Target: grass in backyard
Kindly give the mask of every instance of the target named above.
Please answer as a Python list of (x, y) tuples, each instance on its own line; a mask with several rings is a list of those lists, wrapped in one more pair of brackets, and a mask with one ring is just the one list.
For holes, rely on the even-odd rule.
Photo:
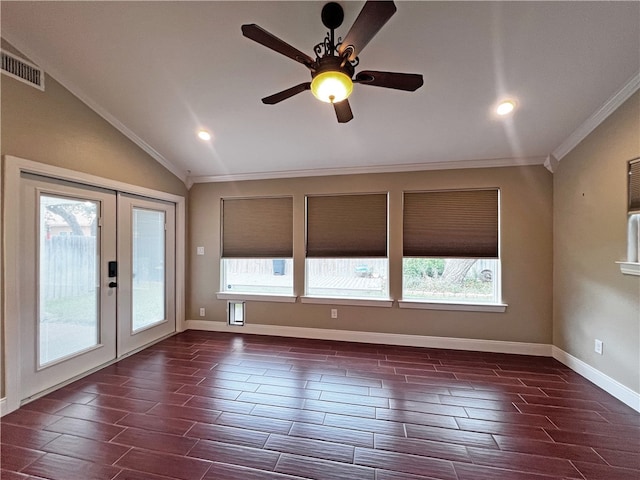
[[(95, 324), (98, 308), (97, 290), (83, 295), (41, 301), (41, 323), (62, 323), (86, 326)], [(134, 317), (146, 324), (165, 317), (165, 301), (163, 285), (161, 282), (145, 282), (134, 285), (133, 294), (133, 307)]]

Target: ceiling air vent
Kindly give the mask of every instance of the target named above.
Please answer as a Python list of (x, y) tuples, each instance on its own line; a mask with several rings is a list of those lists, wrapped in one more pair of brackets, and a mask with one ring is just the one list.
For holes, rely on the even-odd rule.
[(2, 73), (38, 89), (44, 91), (44, 73), (42, 69), (4, 50), (0, 50), (0, 61)]

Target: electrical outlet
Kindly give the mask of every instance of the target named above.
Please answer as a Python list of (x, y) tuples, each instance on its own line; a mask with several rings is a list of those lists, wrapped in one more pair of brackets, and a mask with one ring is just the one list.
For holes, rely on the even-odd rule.
[(338, 310), (336, 309), (331, 309), (331, 318), (336, 319), (338, 318)]
[(598, 354), (602, 355), (603, 353), (603, 343), (601, 340), (597, 339), (595, 339), (594, 348), (595, 352)]
[(204, 317), (205, 315), (205, 309), (206, 308), (202, 307), (199, 309), (199, 313), (200, 317)]
[(205, 250), (203, 246), (198, 246), (197, 249), (197, 255), (205, 255)]

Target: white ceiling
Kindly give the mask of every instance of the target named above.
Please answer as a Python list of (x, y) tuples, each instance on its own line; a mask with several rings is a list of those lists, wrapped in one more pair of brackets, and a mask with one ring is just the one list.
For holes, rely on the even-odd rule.
[[(563, 143), (582, 130), (621, 90), (626, 96), (640, 85), (640, 2), (396, 2), (397, 12), (361, 53), (359, 69), (423, 73), (425, 86), (411, 93), (356, 84), (350, 100), (355, 119), (346, 124), (338, 124), (332, 108), (305, 92), (274, 106), (262, 105), (261, 98), (310, 79), (307, 68), (242, 36), (240, 28), (243, 23), (255, 23), (313, 57), (313, 46), (327, 34), (319, 16), (324, 2), (223, 1), (176, 2), (34, 2), (1, 1), (1, 35), (183, 179), (189, 176), (191, 181), (271, 177), (344, 172), (405, 170), (447, 166), (474, 166), (542, 163), (550, 153), (563, 154)], [(508, 96), (517, 99), (519, 108), (510, 119), (498, 119), (491, 111), (498, 99)], [(364, 3), (342, 1), (346, 19), (337, 34), (344, 37)], [(215, 137), (209, 145), (196, 138), (198, 128), (209, 129)]]

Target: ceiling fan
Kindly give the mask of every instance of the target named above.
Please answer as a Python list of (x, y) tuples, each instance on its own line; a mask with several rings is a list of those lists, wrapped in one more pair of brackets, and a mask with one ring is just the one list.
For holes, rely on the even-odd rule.
[(262, 99), (263, 103), (273, 105), (307, 90), (311, 90), (314, 96), (322, 101), (333, 104), (339, 124), (352, 120), (353, 116), (348, 100), (353, 88), (354, 83), (408, 91), (414, 91), (423, 85), (423, 77), (419, 74), (373, 71), (362, 71), (355, 74), (355, 68), (359, 63), (358, 55), (396, 11), (394, 1), (369, 0), (365, 4), (345, 38), (335, 39), (335, 30), (343, 23), (344, 15), (342, 7), (336, 2), (327, 3), (322, 9), (321, 16), (323, 24), (330, 30), (324, 40), (314, 47), (316, 58), (314, 59), (255, 24), (242, 24), (242, 32), (244, 36), (302, 64), (310, 70), (312, 79)]

